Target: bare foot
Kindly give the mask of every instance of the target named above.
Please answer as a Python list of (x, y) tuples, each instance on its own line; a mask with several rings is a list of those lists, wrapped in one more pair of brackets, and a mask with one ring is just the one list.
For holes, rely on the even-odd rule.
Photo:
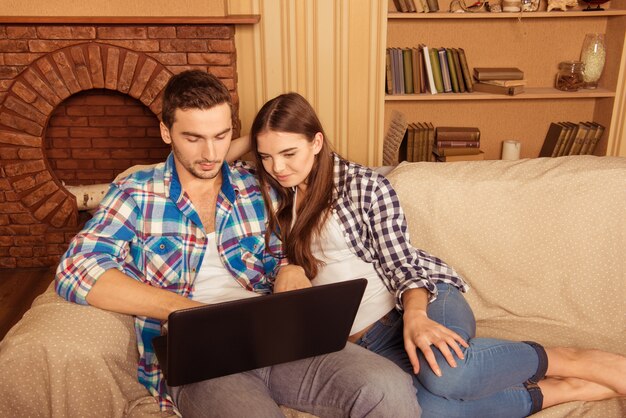
[(594, 382), (587, 381), (582, 379), (569, 377), (567, 378), (559, 378), (549, 377), (540, 381), (537, 385), (541, 388), (544, 399), (543, 402), (543, 408), (545, 408), (566, 402), (573, 401), (596, 401), (618, 397), (621, 395), (607, 387)]
[(616, 354), (599, 350), (589, 350), (570, 348), (559, 347), (555, 348), (546, 348), (548, 359), (548, 367), (547, 376), (556, 377), (574, 377), (599, 384), (606, 387), (619, 394), (626, 395), (626, 357)]

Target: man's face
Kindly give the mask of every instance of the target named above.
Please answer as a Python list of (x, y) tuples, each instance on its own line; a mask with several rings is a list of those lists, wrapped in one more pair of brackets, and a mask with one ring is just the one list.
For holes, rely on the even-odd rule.
[(195, 178), (200, 179), (214, 179), (220, 172), (221, 166), (230, 146), (232, 135), (232, 125), (231, 110), (227, 102), (205, 110), (197, 109), (182, 110), (178, 108), (175, 112), (174, 122), (170, 130), (161, 122), (161, 134), (164, 141), (172, 146), (178, 173), (182, 181)]

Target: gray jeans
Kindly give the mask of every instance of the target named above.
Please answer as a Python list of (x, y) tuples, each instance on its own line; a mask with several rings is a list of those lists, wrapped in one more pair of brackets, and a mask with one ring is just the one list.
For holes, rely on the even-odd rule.
[(315, 357), (208, 380), (188, 385), (167, 388), (184, 418), (207, 417), (283, 417), (278, 404), (323, 417), (419, 417), (421, 412), (410, 376), (389, 360), (349, 342), (342, 351)]

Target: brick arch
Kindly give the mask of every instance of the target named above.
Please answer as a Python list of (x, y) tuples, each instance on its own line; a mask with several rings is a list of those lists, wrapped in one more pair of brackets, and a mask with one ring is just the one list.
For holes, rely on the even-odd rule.
[(55, 108), (68, 97), (79, 92), (92, 89), (107, 89), (121, 92), (139, 100), (160, 118), (161, 108), (161, 93), (167, 82), (173, 74), (162, 65), (145, 54), (103, 43), (89, 42), (60, 49), (43, 56), (29, 65), (14, 80), (0, 109), (0, 144), (7, 144), (17, 149), (17, 160), (5, 160), (4, 172), (18, 199), (37, 220), (58, 228), (65, 226), (75, 226), (78, 218), (75, 197), (66, 190), (51, 169), (45, 155), (44, 140), (46, 126)]

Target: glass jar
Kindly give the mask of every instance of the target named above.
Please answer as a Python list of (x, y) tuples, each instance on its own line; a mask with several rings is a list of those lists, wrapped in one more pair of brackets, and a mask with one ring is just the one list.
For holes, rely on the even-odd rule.
[(580, 60), (584, 65), (583, 77), (584, 81), (584, 88), (591, 89), (597, 88), (599, 79), (602, 73), (604, 67), (606, 54), (604, 38), (604, 34), (598, 33), (590, 33), (586, 34), (581, 52)]
[(555, 87), (560, 90), (565, 91), (577, 91), (584, 86), (584, 80), (583, 76), (584, 68), (584, 64), (580, 61), (564, 61), (559, 64), (559, 71), (557, 74)]

